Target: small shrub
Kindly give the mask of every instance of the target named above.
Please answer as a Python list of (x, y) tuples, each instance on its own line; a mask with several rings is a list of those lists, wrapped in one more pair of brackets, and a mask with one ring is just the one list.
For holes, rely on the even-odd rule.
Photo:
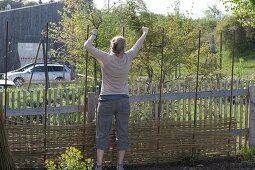
[(199, 159), (199, 155), (196, 153), (191, 154), (193, 153), (186, 153), (184, 154), (180, 157), (180, 163), (185, 166), (194, 166), (195, 164)]
[(47, 170), (92, 170), (94, 166), (94, 163), (92, 159), (90, 158), (84, 160), (86, 161), (82, 161), (82, 156), (81, 151), (80, 151), (74, 147), (68, 147), (64, 153), (60, 155), (59, 159), (59, 163), (57, 165), (54, 161), (50, 160), (46, 160), (45, 163)]
[(241, 155), (243, 159), (243, 161), (247, 161), (253, 163), (255, 163), (255, 147), (249, 148), (245, 146), (241, 148)]

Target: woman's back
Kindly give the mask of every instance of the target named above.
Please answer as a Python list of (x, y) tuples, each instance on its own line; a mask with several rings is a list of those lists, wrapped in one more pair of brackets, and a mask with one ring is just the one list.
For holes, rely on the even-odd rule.
[(122, 58), (117, 57), (115, 54), (110, 54), (109, 57), (109, 61), (102, 63), (101, 67), (102, 73), (102, 82), (101, 93), (102, 95), (117, 94), (127, 94), (128, 96), (128, 75), (132, 61), (131, 57), (128, 56), (128, 54), (124, 54)]

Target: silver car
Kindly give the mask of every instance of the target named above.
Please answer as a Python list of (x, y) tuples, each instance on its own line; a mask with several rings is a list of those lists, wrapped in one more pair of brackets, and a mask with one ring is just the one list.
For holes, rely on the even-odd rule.
[(7, 87), (15, 87), (16, 86), (13, 81), (8, 80), (5, 82), (6, 81), (2, 79), (1, 81), (0, 79), (0, 89), (3, 89), (6, 83)]
[[(44, 64), (34, 64), (36, 65), (27, 66), (21, 69), (14, 70), (7, 73), (7, 79), (13, 81), (16, 85), (17, 86), (21, 86), (25, 83), (29, 83), (30, 79), (31, 79), (31, 83), (44, 83), (45, 81), (45, 77)], [(70, 81), (71, 79), (71, 70), (66, 65), (64, 66), (60, 64), (47, 64), (48, 68), (48, 74), (49, 80), (50, 82), (55, 81)]]

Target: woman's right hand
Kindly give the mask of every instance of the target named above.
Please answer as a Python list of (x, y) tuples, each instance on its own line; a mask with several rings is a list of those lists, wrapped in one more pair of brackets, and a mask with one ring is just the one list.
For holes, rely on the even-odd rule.
[(148, 33), (149, 29), (148, 27), (142, 27), (143, 34), (144, 33)]

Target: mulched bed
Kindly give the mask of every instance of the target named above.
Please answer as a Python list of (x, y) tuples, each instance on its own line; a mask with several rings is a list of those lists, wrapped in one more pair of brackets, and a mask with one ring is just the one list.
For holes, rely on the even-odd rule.
[[(221, 158), (208, 160), (204, 160), (196, 162), (194, 166), (186, 166), (179, 163), (158, 164), (144, 165), (139, 165), (125, 166), (125, 170), (255, 170), (255, 164), (253, 163), (254, 164), (247, 162), (242, 161), (239, 157), (232, 157), (230, 158)], [(116, 168), (114, 167), (105, 167), (104, 170), (116, 170)]]

